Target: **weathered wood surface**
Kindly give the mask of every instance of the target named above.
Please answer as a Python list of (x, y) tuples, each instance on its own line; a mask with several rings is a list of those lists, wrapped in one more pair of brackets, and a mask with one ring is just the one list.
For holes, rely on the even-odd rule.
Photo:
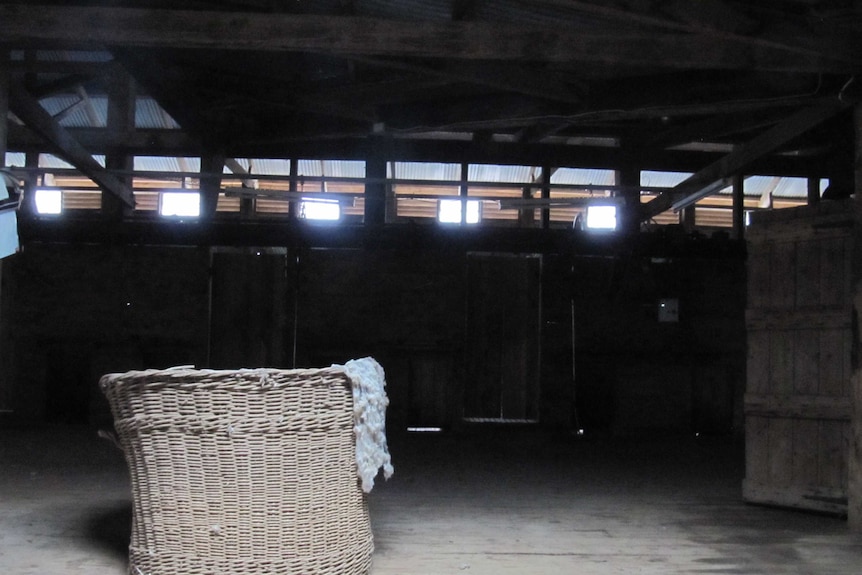
[(8, 42), (47, 41), (86, 46), (96, 45), (285, 51), (294, 50), (341, 54), (428, 57), (511, 61), (621, 63), (672, 68), (701, 67), (717, 69), (747, 69), (855, 72), (860, 57), (857, 48), (847, 41), (846, 35), (825, 30), (808, 39), (812, 48), (801, 49), (800, 36), (811, 33), (798, 28), (784, 38), (738, 35), (731, 39), (703, 35), (700, 27), (697, 34), (681, 34), (675, 31), (621, 29), (615, 22), (600, 27), (600, 20), (590, 20), (590, 26), (561, 26), (551, 30), (534, 26), (468, 21), (440, 22), (429, 20), (402, 21), (360, 17), (149, 9), (109, 7), (83, 7), (0, 5), (0, 36)]
[[(616, 439), (525, 436), (495, 430), (484, 435), (389, 436), (396, 473), (388, 482), (380, 481), (368, 497), (375, 540), (372, 575), (511, 575), (608, 574), (689, 575), (696, 573), (856, 575), (862, 571), (862, 541), (838, 518), (743, 504), (738, 490), (743, 471), (741, 444), (702, 437)], [(0, 538), (0, 572), (20, 575), (125, 575), (131, 517), (127, 473), (121, 453), (90, 428), (3, 429), (0, 445)]]
[[(848, 455), (849, 480), (848, 491), (848, 521), (852, 529), (862, 533), (862, 372), (857, 364), (851, 385), (852, 421)], [(857, 238), (862, 232), (862, 105), (857, 105), (854, 111), (855, 143), (855, 195), (854, 214), (857, 224), (855, 230)], [(856, 334), (860, 333), (860, 313), (862, 313), (862, 253), (857, 249), (854, 259), (854, 284), (853, 299), (857, 313)], [(859, 342), (856, 340), (854, 352), (859, 353)]]
[(848, 467), (852, 409), (850, 383), (853, 373), (854, 311), (851, 298), (853, 278), (853, 215), (848, 202), (827, 203), (770, 214), (749, 229), (747, 336), (748, 352), (747, 392), (743, 401), (746, 421), (746, 474), (742, 494), (747, 501), (841, 514), (848, 513)]

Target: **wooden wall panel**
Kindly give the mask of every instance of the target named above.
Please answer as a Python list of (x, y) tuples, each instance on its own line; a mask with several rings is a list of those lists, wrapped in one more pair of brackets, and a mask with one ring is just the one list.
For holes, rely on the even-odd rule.
[(768, 331), (752, 331), (748, 335), (747, 374), (747, 391), (752, 394), (761, 395), (768, 393), (769, 389), (769, 347), (770, 339)]
[(773, 330), (770, 335), (769, 356), (768, 360), (769, 370), (769, 393), (774, 396), (788, 396), (792, 394), (793, 390), (794, 338), (792, 332), (788, 330)]
[[(853, 217), (847, 206), (825, 201), (822, 205), (771, 214), (750, 229), (749, 241), (749, 293), (747, 315), (748, 377), (745, 401), (746, 427), (746, 477), (743, 488), (746, 501), (843, 514), (847, 512), (848, 466), (851, 409), (850, 396), (853, 342), (853, 311), (850, 293)], [(769, 278), (765, 293), (763, 277)]]
[(791, 242), (775, 242), (771, 244), (770, 263), (770, 292), (764, 302), (766, 308), (780, 308), (789, 309), (794, 307), (796, 302), (796, 278), (795, 267), (796, 261), (795, 244)]
[(791, 333), (794, 339), (792, 348), (794, 371), (792, 375), (793, 393), (800, 395), (816, 395), (818, 391), (820, 378), (820, 342), (818, 337), (812, 342), (812, 334), (807, 330), (797, 330)]

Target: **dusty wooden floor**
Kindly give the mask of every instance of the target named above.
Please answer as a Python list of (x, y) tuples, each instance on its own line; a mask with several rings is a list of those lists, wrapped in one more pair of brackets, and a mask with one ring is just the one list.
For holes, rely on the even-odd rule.
[[(851, 533), (842, 519), (743, 504), (741, 500), (742, 446), (728, 439), (692, 438), (583, 439), (498, 430), (459, 436), (389, 436), (396, 474), (388, 483), (379, 482), (369, 498), (376, 545), (372, 575), (441, 574), (696, 574), (862, 574), (862, 534)], [(126, 471), (120, 454), (90, 428), (0, 429), (0, 574), (119, 575), (125, 573), (130, 513)]]

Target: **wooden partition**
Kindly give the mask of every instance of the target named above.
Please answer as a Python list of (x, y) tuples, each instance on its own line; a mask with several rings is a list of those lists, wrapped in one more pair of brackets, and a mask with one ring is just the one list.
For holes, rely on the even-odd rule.
[(851, 401), (852, 355), (855, 349), (853, 300), (854, 208), (852, 199), (759, 214), (748, 230), (748, 292), (747, 315), (748, 359), (745, 404), (746, 438), (746, 474), (743, 491), (746, 501), (843, 514), (847, 513), (848, 483), (848, 462), (851, 440)]

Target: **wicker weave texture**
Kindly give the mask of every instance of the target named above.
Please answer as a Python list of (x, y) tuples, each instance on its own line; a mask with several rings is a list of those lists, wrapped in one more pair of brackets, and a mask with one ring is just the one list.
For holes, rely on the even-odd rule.
[(253, 575), (366, 574), (370, 568), (373, 543), (367, 504), (357, 480), (351, 383), (341, 371), (326, 368), (310, 370), (152, 370), (105, 375), (100, 383), (113, 411), (115, 428), (128, 464), (132, 483), (133, 511), (129, 574), (135, 575)]

